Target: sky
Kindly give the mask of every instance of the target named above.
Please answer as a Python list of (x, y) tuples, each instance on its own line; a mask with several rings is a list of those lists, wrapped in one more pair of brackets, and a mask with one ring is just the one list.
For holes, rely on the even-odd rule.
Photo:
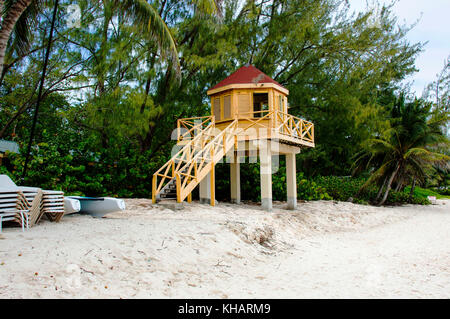
[[(397, 15), (399, 24), (405, 24), (409, 25), (418, 21), (417, 25), (408, 33), (407, 38), (411, 43), (424, 42), (429, 42), (425, 45), (424, 50), (416, 60), (416, 68), (420, 70), (406, 81), (412, 83), (411, 89), (415, 92), (418, 97), (422, 95), (424, 88), (430, 83), (436, 80), (437, 74), (441, 72), (444, 66), (445, 61), (450, 55), (450, 0), (397, 0), (393, 8), (393, 12)], [(374, 2), (371, 0), (349, 0), (351, 10), (359, 11), (363, 11)], [(391, 3), (391, 1), (380, 0), (381, 3)]]

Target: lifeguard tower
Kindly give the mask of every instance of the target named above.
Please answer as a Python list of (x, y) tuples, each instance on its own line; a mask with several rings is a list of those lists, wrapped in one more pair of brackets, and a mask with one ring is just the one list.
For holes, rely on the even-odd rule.
[(192, 191), (199, 185), (201, 202), (215, 205), (215, 165), (225, 159), (230, 165), (231, 200), (236, 203), (240, 203), (240, 164), (245, 157), (258, 156), (260, 161), (261, 202), (263, 209), (272, 210), (272, 155), (286, 155), (286, 176), (288, 209), (295, 209), (297, 200), (295, 155), (299, 153), (302, 147), (314, 147), (314, 127), (312, 123), (289, 114), (287, 99), (289, 91), (277, 82), (253, 66), (247, 64), (207, 91), (211, 99), (211, 116), (179, 119), (177, 125), (177, 145), (179, 149), (166, 164), (153, 174), (152, 199), (154, 203), (162, 199), (171, 199), (179, 202), (192, 200)]

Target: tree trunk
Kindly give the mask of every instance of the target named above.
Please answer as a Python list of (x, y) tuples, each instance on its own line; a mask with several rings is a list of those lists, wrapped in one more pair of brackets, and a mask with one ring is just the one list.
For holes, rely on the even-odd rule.
[(42, 98), (43, 89), (46, 73), (50, 53), (52, 41), (58, 7), (59, 0), (55, 0), (54, 6), (49, 36), (48, 43), (45, 54), (42, 74), (38, 93), (34, 115), (31, 129), (29, 142), (26, 155), (25, 156), (25, 161), (23, 170), (22, 175), (22, 180), (25, 178), (29, 159), (35, 131), (38, 115), (39, 108)]
[(400, 190), (403, 183), (403, 179), (401, 177), (397, 183), (395, 190), (395, 192), (398, 192)]
[(387, 177), (385, 177), (384, 181), (381, 186), (376, 197), (375, 202), (379, 200), (381, 196), (383, 190), (386, 185), (387, 181)]
[(413, 197), (414, 193), (414, 191), (416, 183), (416, 177), (414, 177), (409, 196), (409, 201), (411, 201)]
[[(105, 70), (106, 66), (106, 62), (108, 47), (108, 29), (111, 18), (111, 10), (109, 3), (104, 5), (104, 17), (102, 35), (102, 41), (100, 45), (99, 54), (98, 70), (97, 77), (98, 99), (101, 100), (106, 92), (106, 82), (107, 70)], [(102, 125), (101, 129), (103, 133), (100, 135), (101, 140), (102, 148), (108, 148), (108, 137), (105, 132), (108, 125), (107, 119), (105, 115), (102, 115), (101, 124)], [(100, 106), (97, 111), (101, 114), (106, 112), (105, 111)]]
[(399, 170), (400, 166), (398, 163), (396, 168), (389, 179), (386, 189), (386, 190), (383, 197), (381, 201), (378, 205), (380, 206), (384, 204), (387, 199), (388, 196), (392, 185), (392, 183), (395, 177)]
[(3, 68), (5, 55), (8, 42), (15, 25), (17, 21), (33, 0), (17, 0), (11, 7), (7, 12), (6, 16), (2, 20), (0, 28), (0, 74), (4, 73), (3, 72)]

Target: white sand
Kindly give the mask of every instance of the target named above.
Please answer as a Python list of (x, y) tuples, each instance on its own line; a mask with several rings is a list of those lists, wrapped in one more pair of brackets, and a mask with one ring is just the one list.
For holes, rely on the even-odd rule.
[(128, 210), (99, 219), (78, 215), (67, 216), (58, 224), (43, 222), (23, 234), (18, 228), (6, 228), (0, 238), (0, 298), (238, 298), (348, 298), (450, 298), (450, 201), (439, 201), (439, 205), (384, 208), (356, 205), (350, 203), (316, 202), (301, 203), (297, 211), (285, 211), (282, 203), (275, 203), (273, 213), (264, 212), (254, 205), (234, 205), (221, 203), (215, 208), (197, 203), (185, 204), (184, 210), (171, 210), (160, 205), (153, 206), (148, 199), (126, 200)]

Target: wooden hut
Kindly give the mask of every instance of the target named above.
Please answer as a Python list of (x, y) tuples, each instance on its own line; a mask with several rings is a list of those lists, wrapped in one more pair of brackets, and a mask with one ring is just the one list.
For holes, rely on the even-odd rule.
[(179, 149), (169, 161), (154, 174), (152, 197), (154, 202), (160, 199), (175, 199), (180, 202), (186, 199), (190, 201), (192, 192), (198, 185), (200, 189), (200, 201), (215, 205), (215, 185), (214, 166), (225, 157), (230, 164), (231, 192), (232, 202), (240, 203), (240, 164), (243, 158), (253, 154), (259, 156), (261, 168), (260, 178), (262, 206), (269, 211), (272, 207), (271, 171), (273, 155), (286, 155), (288, 206), (293, 210), (297, 204), (295, 156), (302, 147), (314, 147), (314, 127), (312, 123), (288, 114), (288, 99), (289, 91), (280, 84), (253, 66), (247, 64), (207, 91), (211, 99), (211, 116), (178, 119), (177, 142)]

